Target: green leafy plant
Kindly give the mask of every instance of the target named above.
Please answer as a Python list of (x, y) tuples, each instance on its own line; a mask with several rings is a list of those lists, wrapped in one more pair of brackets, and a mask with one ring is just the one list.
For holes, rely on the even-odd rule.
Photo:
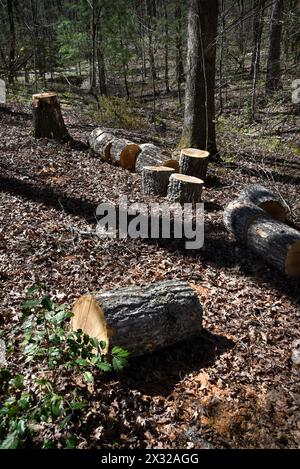
[(43, 448), (59, 447), (74, 448), (77, 444), (77, 437), (69, 432), (88, 405), (88, 395), (93, 391), (93, 387), (103, 374), (109, 372), (119, 372), (127, 365), (129, 352), (116, 346), (109, 353), (103, 354), (107, 344), (85, 334), (80, 330), (71, 332), (66, 330), (65, 324), (72, 314), (65, 304), (59, 305), (43, 294), (40, 287), (32, 287), (27, 292), (26, 299), (21, 305), (21, 322), (11, 333), (18, 338), (17, 347), (21, 353), (23, 364), (22, 374), (5, 368), (0, 370), (1, 397), (0, 408), (0, 449), (34, 446), (39, 430), (58, 425), (63, 435), (58, 442), (55, 438), (44, 441)]

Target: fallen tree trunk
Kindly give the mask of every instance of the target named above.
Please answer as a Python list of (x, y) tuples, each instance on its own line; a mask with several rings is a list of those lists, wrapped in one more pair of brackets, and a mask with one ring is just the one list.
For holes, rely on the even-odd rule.
[(201, 201), (202, 190), (204, 182), (201, 179), (194, 177), (181, 174), (172, 174), (170, 178), (167, 193), (167, 197), (170, 201), (177, 202), (182, 204), (187, 203), (192, 203), (194, 204)]
[(284, 221), (287, 216), (287, 208), (283, 201), (278, 196), (268, 189), (260, 185), (253, 184), (248, 186), (239, 194), (238, 199), (242, 202), (246, 203), (250, 202), (256, 205), (261, 208), (266, 212), (270, 214), (273, 218), (280, 221)]
[(111, 162), (126, 169), (131, 170), (135, 170), (136, 160), (138, 155), (141, 151), (140, 146), (129, 141), (125, 139), (120, 139), (114, 138), (111, 145), (110, 150), (110, 156)]
[(170, 154), (164, 152), (158, 147), (152, 144), (146, 143), (140, 145), (141, 151), (138, 156), (136, 161), (135, 170), (138, 173), (142, 173), (144, 166), (164, 166), (166, 161), (171, 162)]
[[(142, 355), (181, 342), (199, 334), (202, 329), (202, 308), (196, 292), (187, 283), (176, 280), (171, 280), (140, 286), (133, 286), (118, 289), (97, 295), (96, 299), (105, 316), (105, 320), (109, 328), (113, 330), (113, 335), (109, 340), (111, 345), (122, 347), (130, 352), (132, 356)], [(80, 308), (73, 308), (74, 315), (71, 322), (71, 326), (74, 331), (80, 328), (87, 333), (100, 338), (107, 334), (107, 328), (99, 318), (101, 314), (97, 308), (92, 309), (88, 308), (80, 310)]]
[(166, 196), (168, 188), (170, 176), (174, 173), (174, 169), (163, 166), (145, 166), (142, 173), (143, 177), (142, 184), (144, 194), (151, 195), (155, 195)]
[(111, 161), (111, 156), (110, 152), (114, 137), (112, 136), (114, 135), (105, 132), (98, 135), (96, 139), (95, 137), (94, 143), (92, 147), (92, 150), (104, 160), (104, 161), (109, 162)]
[(56, 93), (50, 92), (33, 95), (33, 130), (35, 138), (46, 138), (55, 139), (64, 142), (68, 141), (72, 139), (67, 130), (62, 116), (61, 109)]
[(228, 230), (233, 233), (237, 240), (245, 244), (255, 254), (280, 271), (290, 276), (300, 276), (300, 232), (280, 222), (273, 219), (259, 207), (250, 203), (248, 205), (238, 200), (228, 205), (224, 212), (224, 222)]
[(180, 169), (180, 173), (190, 176), (193, 176), (202, 179), (204, 182), (206, 175), (208, 166), (209, 152), (192, 148), (186, 148), (182, 149), (179, 162)]
[(89, 136), (88, 141), (88, 145), (89, 143), (90, 148), (94, 149), (94, 147), (96, 143), (97, 138), (101, 135), (105, 133), (105, 131), (104, 130), (100, 128), (97, 128), (93, 130)]

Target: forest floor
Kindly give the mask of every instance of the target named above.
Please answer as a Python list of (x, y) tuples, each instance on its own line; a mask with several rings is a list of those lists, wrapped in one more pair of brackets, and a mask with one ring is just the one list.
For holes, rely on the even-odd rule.
[[(79, 233), (95, 228), (95, 208), (103, 200), (117, 201), (120, 194), (127, 195), (130, 201), (150, 201), (141, 193), (141, 176), (102, 162), (83, 146), (75, 148), (44, 139), (36, 140), (31, 136), (31, 114), (29, 106), (12, 103), (0, 108), (0, 308), (2, 327), (7, 330), (20, 320), (19, 306), (28, 287), (35, 283), (44, 283), (50, 295), (70, 305), (83, 293), (109, 290), (117, 287), (169, 279), (185, 280), (195, 287), (204, 306), (204, 330), (202, 336), (185, 343), (130, 362), (130, 366), (121, 375), (99, 381), (90, 395), (90, 407), (77, 433), (80, 448), (103, 447), (195, 448), (300, 448), (300, 373), (290, 360), (294, 341), (300, 338), (300, 282), (282, 276), (236, 243), (223, 227), (222, 216), (223, 209), (247, 183), (259, 182), (281, 194), (290, 208), (289, 221), (300, 229), (300, 168), (298, 118), (290, 113), (290, 105), (281, 103), (261, 112), (257, 123), (251, 125), (234, 113), (221, 116), (218, 121), (219, 146), (222, 158), (221, 164), (211, 164), (203, 195), (205, 206), (205, 247), (198, 253), (181, 250), (174, 246), (150, 244), (137, 240), (105, 240)], [(180, 131), (180, 113), (173, 111), (171, 100), (160, 104), (161, 119), (167, 121), (166, 135), (154, 135), (154, 129), (149, 125), (137, 132), (117, 131), (137, 142), (154, 142), (174, 151)], [(95, 126), (92, 120), (69, 108), (64, 114), (71, 136), (84, 143)], [(7, 360), (23, 360), (15, 355)]]

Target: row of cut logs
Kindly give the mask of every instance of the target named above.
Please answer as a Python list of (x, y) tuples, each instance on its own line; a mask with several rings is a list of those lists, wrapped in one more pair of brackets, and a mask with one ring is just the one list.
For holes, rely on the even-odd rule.
[(288, 276), (300, 276), (300, 232), (284, 223), (287, 216), (287, 208), (284, 202), (278, 196), (262, 186), (258, 185), (252, 185), (247, 187), (239, 194), (238, 198), (229, 204), (226, 208), (223, 215), (224, 223), (227, 228), (235, 237), (238, 242), (246, 246), (250, 250), (270, 265)]

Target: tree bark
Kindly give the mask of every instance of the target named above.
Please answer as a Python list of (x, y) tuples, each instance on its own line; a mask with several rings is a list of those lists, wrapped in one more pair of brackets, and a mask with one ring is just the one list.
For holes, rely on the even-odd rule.
[(250, 203), (246, 204), (238, 200), (228, 205), (224, 212), (224, 222), (228, 230), (235, 235), (236, 239), (247, 246), (251, 251), (270, 265), (285, 274), (291, 276), (300, 277), (300, 232), (278, 221), (272, 219), (269, 215), (256, 205)]
[(179, 162), (180, 173), (187, 175), (192, 176), (205, 180), (207, 171), (209, 154), (208, 152), (191, 148), (185, 148), (187, 149), (182, 149)]
[(283, 200), (279, 199), (281, 198), (268, 189), (262, 186), (255, 184), (246, 187), (238, 196), (238, 200), (244, 203), (248, 203), (249, 202), (255, 204), (266, 212), (273, 218), (280, 221), (284, 221), (287, 216), (287, 207)]
[(212, 157), (217, 154), (215, 131), (215, 99), (214, 95), (215, 87), (215, 71), (218, 4), (218, 0), (190, 0), (188, 27), (188, 50), (184, 125), (180, 146), (185, 147), (201, 148), (209, 151)]
[(203, 180), (195, 177), (178, 174), (173, 174), (170, 178), (167, 194), (168, 200), (175, 202), (179, 202), (180, 204), (189, 203), (196, 204), (197, 202), (201, 202), (201, 197), (203, 184)]
[(111, 146), (114, 139), (113, 135), (101, 130), (102, 129), (95, 129), (90, 136), (89, 141), (90, 146), (94, 153), (100, 156), (104, 161), (109, 162), (111, 158), (110, 153)]
[(253, 78), (255, 69), (258, 76), (260, 69), (260, 62), (261, 40), (264, 23), (264, 8), (265, 0), (254, 0), (253, 3), (254, 14), (253, 19), (253, 49), (251, 62), (250, 73), (250, 77)]
[(139, 145), (133, 143), (125, 139), (114, 138), (111, 145), (110, 150), (110, 158), (111, 162), (124, 168), (130, 170), (134, 170), (136, 162), (137, 157), (141, 150)]
[(63, 119), (59, 102), (56, 93), (44, 93), (33, 95), (33, 121), (34, 135), (37, 139), (43, 137), (55, 139), (61, 141), (69, 141), (71, 138), (67, 130)]
[(270, 93), (279, 89), (282, 87), (281, 80), (281, 67), (280, 63), (281, 51), (282, 20), (283, 10), (283, 0), (273, 0), (272, 11), (270, 34), (269, 47), (267, 66), (266, 89), (267, 93)]
[(165, 161), (170, 161), (170, 154), (165, 154), (163, 150), (155, 145), (146, 143), (140, 145), (141, 151), (137, 157), (135, 168), (136, 172), (142, 173), (144, 166), (164, 166)]
[(10, 33), (10, 39), (9, 60), (9, 70), (8, 81), (10, 84), (14, 82), (15, 74), (14, 67), (15, 63), (16, 47), (16, 38), (15, 25), (13, 7), (13, 1), (11, 0), (7, 0), (7, 9), (9, 21)]
[(142, 355), (186, 340), (201, 333), (202, 327), (202, 307), (196, 293), (186, 282), (171, 280), (140, 286), (132, 286), (115, 290), (97, 295), (96, 299), (100, 304), (104, 312), (105, 318), (108, 324), (115, 332), (110, 341), (111, 345), (119, 346), (129, 351), (132, 356)]
[(167, 194), (168, 187), (170, 176), (174, 173), (174, 169), (162, 166), (145, 166), (142, 173), (143, 177), (143, 190), (144, 194), (151, 195), (155, 195), (166, 196)]

